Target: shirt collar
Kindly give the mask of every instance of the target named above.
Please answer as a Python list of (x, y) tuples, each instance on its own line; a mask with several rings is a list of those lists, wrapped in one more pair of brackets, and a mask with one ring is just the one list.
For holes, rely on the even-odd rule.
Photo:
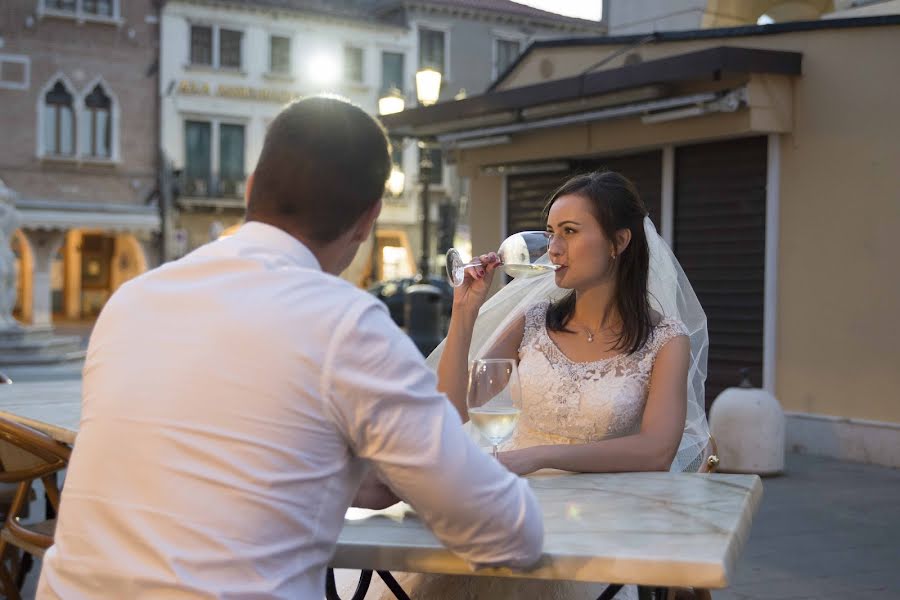
[(322, 270), (320, 263), (311, 250), (296, 238), (280, 228), (264, 223), (256, 221), (251, 221), (243, 224), (238, 230), (233, 237), (245, 243), (258, 244), (287, 256), (304, 267)]

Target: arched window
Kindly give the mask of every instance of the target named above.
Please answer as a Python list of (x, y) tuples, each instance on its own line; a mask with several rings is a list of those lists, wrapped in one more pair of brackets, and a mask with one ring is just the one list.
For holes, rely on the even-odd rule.
[(61, 80), (57, 82), (44, 96), (44, 153), (51, 155), (73, 155), (75, 151), (75, 119), (73, 105), (73, 97)]
[(110, 158), (112, 145), (112, 100), (105, 92), (102, 86), (98, 83), (84, 99), (86, 121), (84, 125), (86, 133), (82, 149), (83, 155), (99, 158)]

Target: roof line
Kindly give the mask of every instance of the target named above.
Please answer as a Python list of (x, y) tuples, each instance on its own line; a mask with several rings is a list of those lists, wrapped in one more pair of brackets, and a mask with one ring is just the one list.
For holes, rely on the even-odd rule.
[(494, 91), (534, 50), (546, 48), (633, 44), (651, 35), (655, 38), (652, 43), (678, 42), (683, 41), (757, 36), (809, 31), (895, 25), (900, 25), (900, 15), (881, 16), (805, 21), (798, 21), (765, 25), (757, 25), (677, 31), (668, 31), (616, 36), (583, 36), (540, 41), (533, 42), (504, 72), (499, 75), (486, 91)]

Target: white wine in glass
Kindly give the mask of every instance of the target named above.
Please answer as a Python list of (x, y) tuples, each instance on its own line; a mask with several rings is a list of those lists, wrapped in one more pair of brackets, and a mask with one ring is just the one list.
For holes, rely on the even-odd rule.
[[(514, 234), (504, 240), (497, 252), (502, 264), (501, 268), (512, 277), (531, 277), (554, 271), (559, 266), (545, 263), (540, 264), (536, 262), (549, 251), (550, 237), (546, 231), (527, 231)], [(450, 282), (454, 287), (458, 287), (465, 281), (465, 269), (476, 266), (481, 266), (480, 260), (475, 260), (465, 263), (461, 258), (459, 253), (454, 247), (447, 252), (446, 266)]]
[(496, 457), (498, 446), (508, 440), (513, 434), (519, 418), (521, 401), (521, 393), (516, 363), (510, 359), (478, 359), (473, 362), (469, 378), (467, 401), (468, 414), (471, 421), (485, 439), (491, 443), (494, 457)]

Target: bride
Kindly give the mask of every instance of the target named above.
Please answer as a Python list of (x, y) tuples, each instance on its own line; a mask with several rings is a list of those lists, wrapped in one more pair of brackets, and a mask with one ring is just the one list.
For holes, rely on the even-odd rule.
[[(709, 436), (702, 404), (707, 345), (706, 318), (674, 256), (656, 232), (632, 183), (617, 172), (596, 172), (572, 178), (552, 195), (546, 208), (549, 251), (544, 259), (560, 266), (552, 277), (515, 280), (485, 303), (499, 260), (495, 254), (480, 256), (482, 265), (468, 270), (464, 284), (456, 288), (448, 337), (428, 360), (437, 362), (439, 385), (466, 422), (467, 367), (475, 357), (512, 358), (518, 362), (522, 393), (521, 414), (515, 435), (503, 447), (498, 459), (511, 471), (523, 476), (546, 467), (574, 472), (696, 471)], [(413, 598), (526, 598), (595, 599), (606, 585), (481, 577), (399, 574), (398, 581)], [(636, 586), (625, 586), (615, 599), (637, 598)], [(388, 591), (381, 598), (394, 598)]]

